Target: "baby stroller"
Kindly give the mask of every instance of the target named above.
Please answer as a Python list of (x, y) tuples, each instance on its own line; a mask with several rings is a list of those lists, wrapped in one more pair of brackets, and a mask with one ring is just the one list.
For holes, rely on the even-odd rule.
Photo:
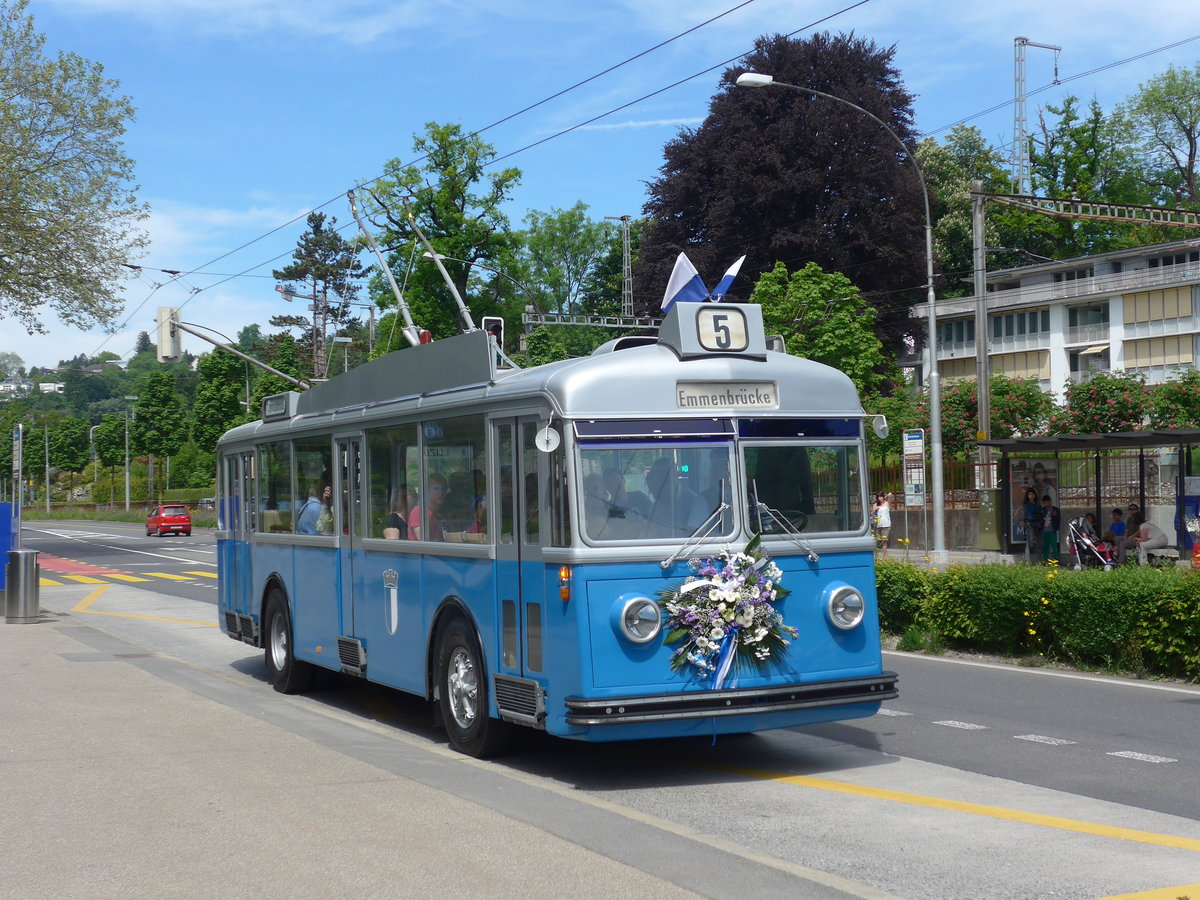
[(1068, 532), (1071, 552), (1076, 558), (1075, 570), (1079, 570), (1085, 567), (1092, 568), (1102, 568), (1106, 571), (1113, 569), (1112, 552), (1106, 543), (1097, 539), (1093, 528), (1084, 516), (1069, 521)]

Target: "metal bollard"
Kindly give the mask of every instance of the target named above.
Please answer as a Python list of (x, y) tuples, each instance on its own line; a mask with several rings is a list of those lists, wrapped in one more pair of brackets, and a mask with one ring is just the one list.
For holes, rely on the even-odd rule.
[(38, 551), (34, 550), (21, 549), (8, 551), (8, 559), (6, 572), (5, 611), (5, 624), (37, 624), (40, 612)]

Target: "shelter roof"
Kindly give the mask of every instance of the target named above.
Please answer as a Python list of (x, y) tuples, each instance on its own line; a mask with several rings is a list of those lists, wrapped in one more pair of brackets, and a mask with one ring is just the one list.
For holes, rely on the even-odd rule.
[(1061, 435), (1000, 439), (979, 442), (980, 446), (987, 446), (1009, 454), (1026, 454), (1080, 451), (1094, 452), (1099, 451), (1200, 444), (1200, 429), (1159, 429), (1142, 431), (1072, 435)]

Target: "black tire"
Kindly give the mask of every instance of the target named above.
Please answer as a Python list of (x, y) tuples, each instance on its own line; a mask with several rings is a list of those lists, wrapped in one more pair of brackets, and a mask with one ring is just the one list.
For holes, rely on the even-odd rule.
[(483, 666), (483, 658), (474, 632), (464, 619), (456, 616), (440, 632), (437, 647), (436, 682), (438, 686), (438, 701), (442, 720), (451, 747), (463, 754), (477, 758), (487, 758), (500, 754), (507, 747), (512, 735), (512, 725), (488, 716), (488, 678)]
[(276, 691), (287, 694), (302, 693), (312, 688), (316, 669), (313, 665), (296, 659), (293, 650), (293, 633), (286, 600), (280, 591), (274, 589), (268, 596), (263, 631), (264, 657), (269, 679)]

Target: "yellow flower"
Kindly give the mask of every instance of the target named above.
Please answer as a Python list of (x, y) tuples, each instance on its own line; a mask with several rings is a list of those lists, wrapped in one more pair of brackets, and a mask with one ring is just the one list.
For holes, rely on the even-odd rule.
[(1027, 630), (1029, 631), (1028, 632), (1031, 636), (1036, 635), (1036, 630), (1035, 630), (1031, 628)]
[(1028, 611), (1024, 611), (1023, 614), (1023, 615), (1027, 617), (1031, 615), (1032, 614)]
[(1041, 597), (1041, 603), (1044, 605), (1049, 605), (1049, 602), (1047, 598), (1043, 597), (1042, 599)]
[(1051, 572), (1047, 574), (1047, 579), (1052, 581), (1055, 577), (1055, 573)]

